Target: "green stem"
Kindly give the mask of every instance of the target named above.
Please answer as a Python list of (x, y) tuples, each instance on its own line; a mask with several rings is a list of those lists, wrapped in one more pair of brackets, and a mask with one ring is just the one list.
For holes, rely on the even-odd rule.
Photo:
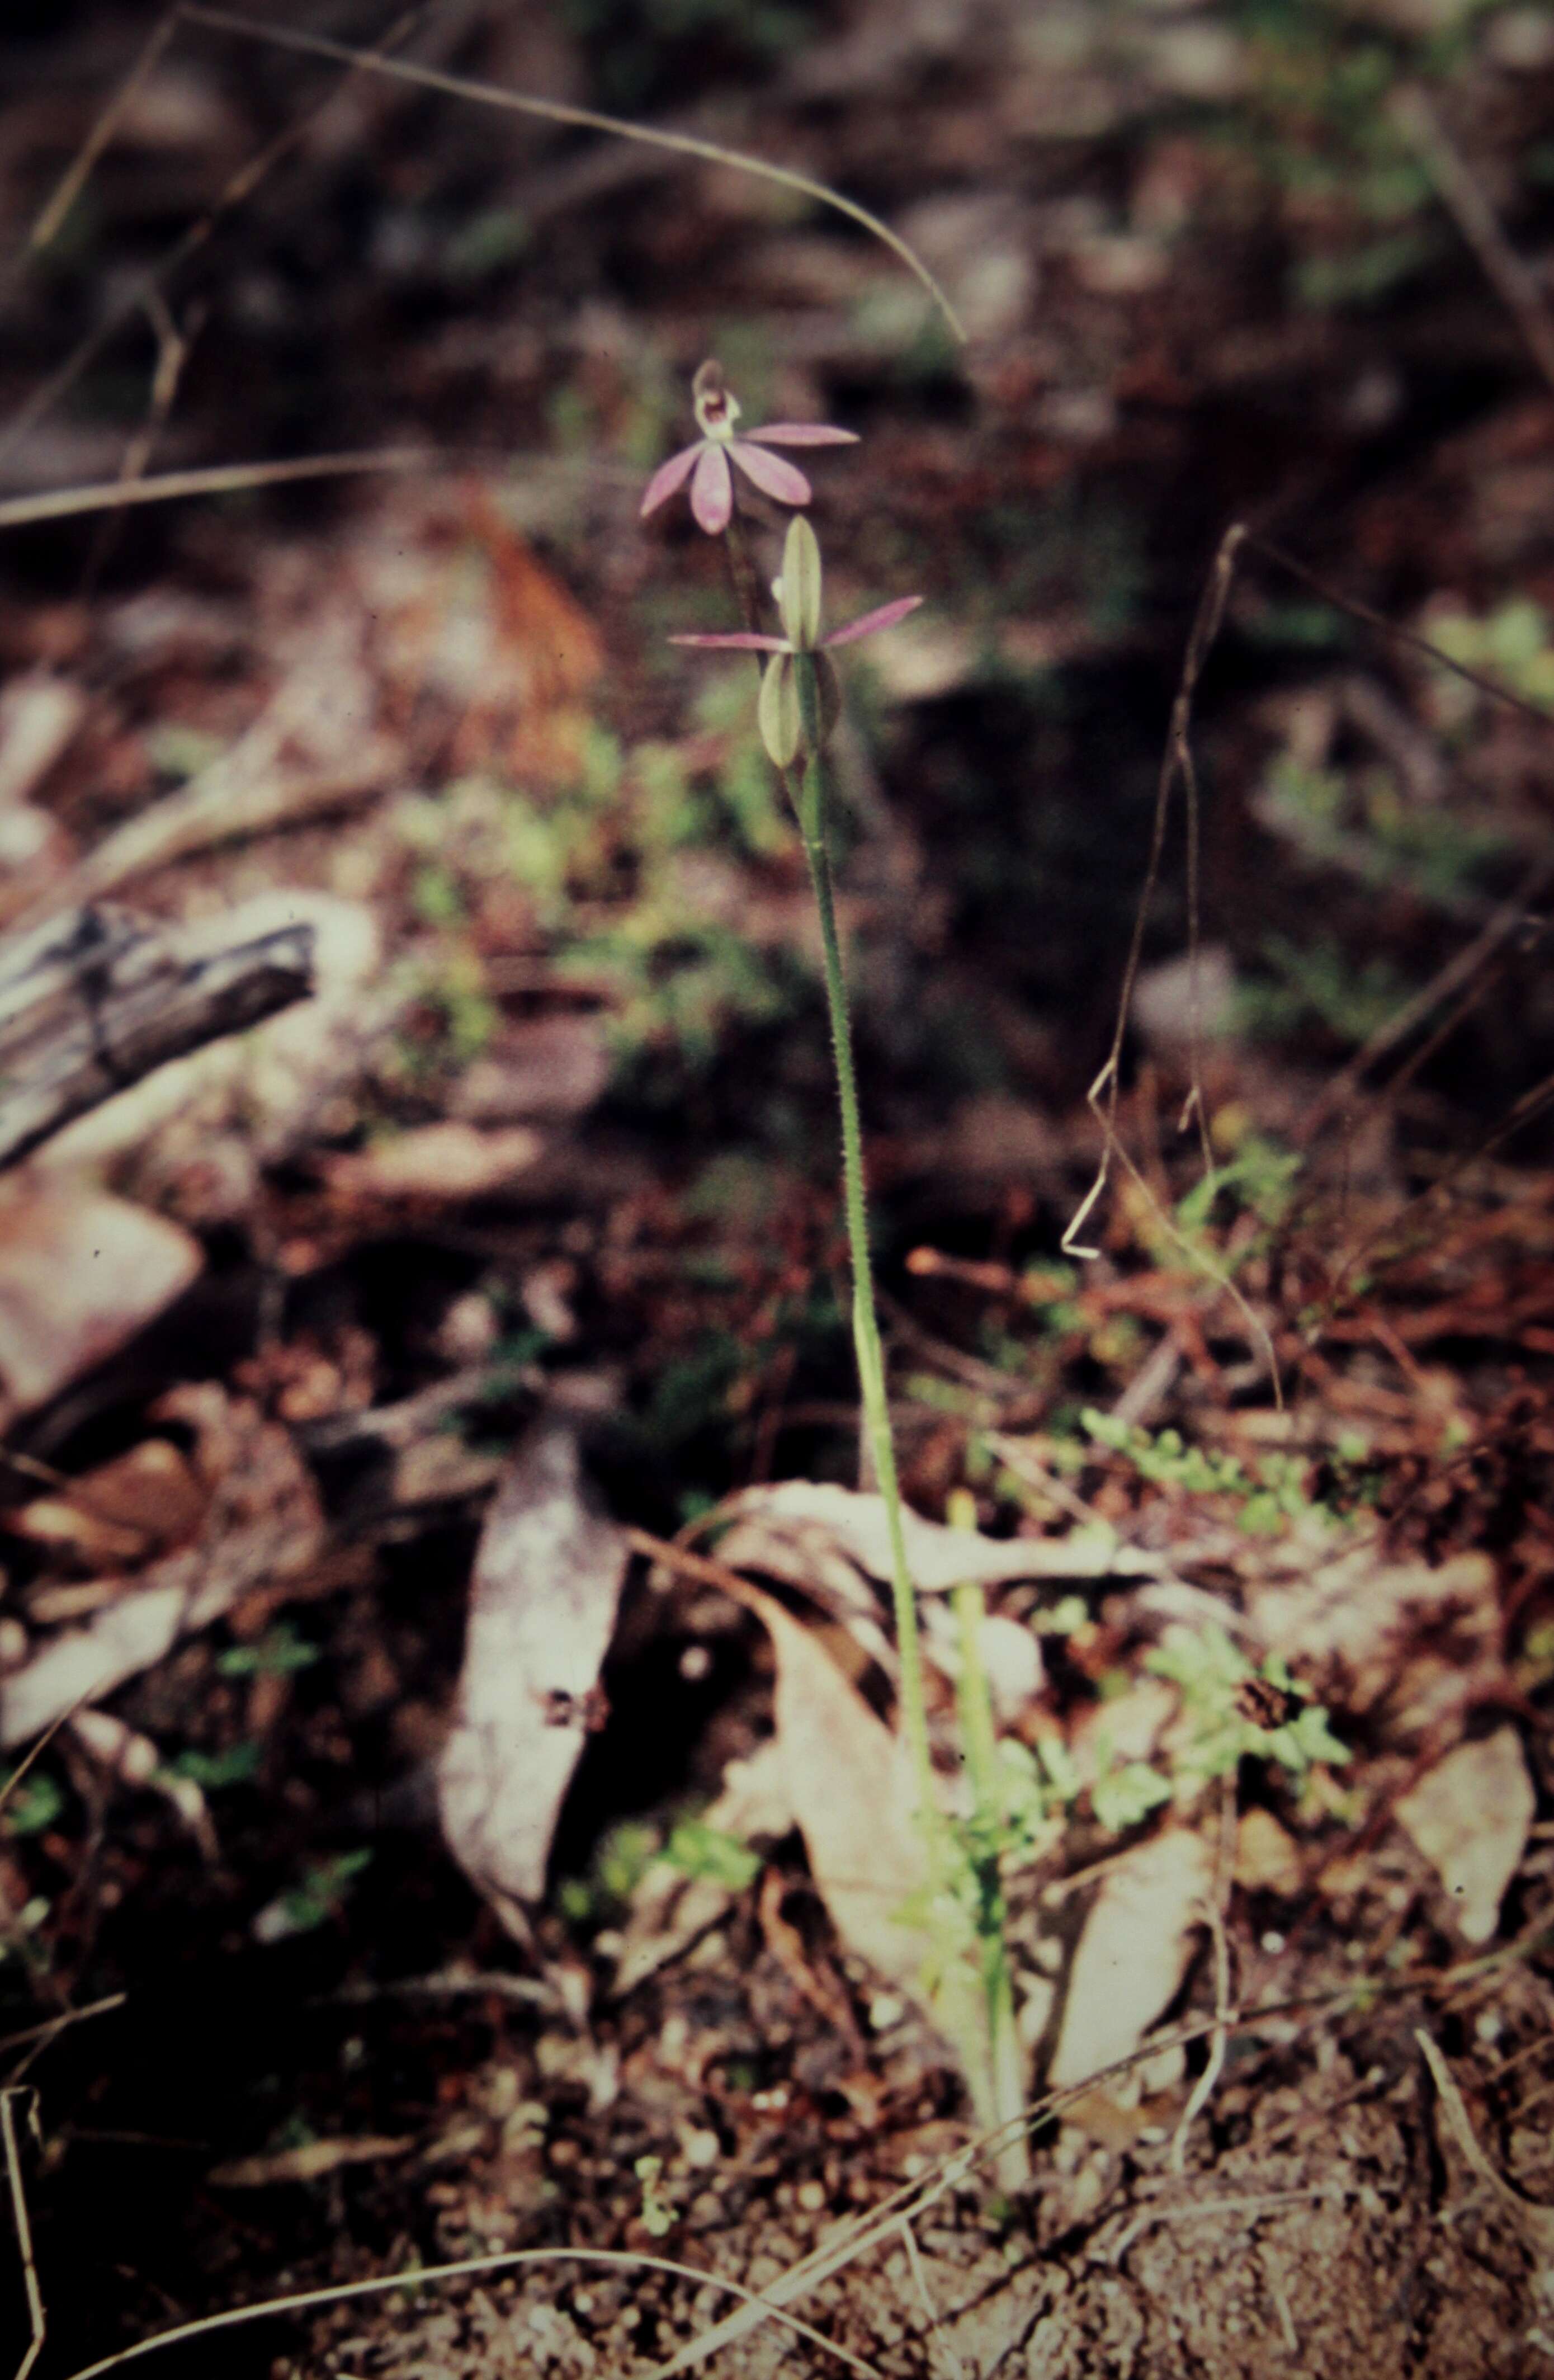
[[(958, 1693), (961, 1746), (971, 1792), (972, 1813), (965, 1842), (978, 1949), (987, 2055), (987, 2114), (991, 2126), (1011, 2128), (1024, 2107), (1024, 2076), (1007, 1942), (1007, 1907), (1001, 1864), (1006, 1816), (989, 1692), (980, 1643), (986, 1606), (980, 1585), (966, 1582), (953, 1588), (952, 1599), (959, 1632), (960, 1669)], [(1030, 2178), (1028, 2145), (1024, 2131), (1013, 2129), (996, 2161), (1001, 2185), (1013, 2193), (1026, 2187)]]
[(903, 1513), (886, 1390), (883, 1356), (873, 1293), (860, 1121), (848, 1003), (837, 930), (828, 835), (831, 783), (822, 748), (819, 693), (813, 656), (799, 652), (794, 660), (807, 757), (797, 807), (802, 840), (820, 923), (825, 981), (841, 1113), (844, 1201), (853, 1273), (853, 1327), (867, 1440), (886, 1516), (900, 1672), (901, 1724), (917, 1783), (920, 1820), (931, 1840), (937, 1829), (917, 1615), (906, 1557)]

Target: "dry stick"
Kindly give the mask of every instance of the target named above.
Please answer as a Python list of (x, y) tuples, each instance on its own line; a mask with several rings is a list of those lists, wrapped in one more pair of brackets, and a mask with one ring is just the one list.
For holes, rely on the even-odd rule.
[[(250, 195), (276, 164), (299, 143), (337, 94), (338, 85), (328, 98), (255, 152), (225, 184), (212, 207), (177, 239), (156, 264), (134, 278), (58, 369), (43, 381), (0, 431), (0, 463), (75, 382), (121, 327), (157, 291), (211, 239), (224, 217)], [(378, 50), (353, 57), (352, 66), (369, 66), (410, 35), (426, 11), (426, 0), (405, 11), (383, 36)], [(175, 27), (181, 13), (175, 7), (164, 22)], [(131, 80), (141, 71), (142, 62), (131, 70)]]
[(1517, 694), (1490, 676), (1452, 657), (1421, 633), (1391, 620), (1357, 599), (1339, 589), (1257, 530), (1246, 528), (1243, 532), (1245, 544), (1307, 588), (1322, 601), (1388, 640), (1409, 648), (1488, 697), (1518, 711), (1547, 730), (1552, 717), (1548, 708)]
[[(194, 337), (204, 310), (201, 306), (189, 309), (189, 329), (179, 330), (160, 290), (147, 292), (146, 310), (156, 342), (157, 351), (144, 419), (126, 447), (118, 476), (119, 483), (127, 486), (143, 480), (158, 438), (166, 425)], [(94, 592), (103, 570), (123, 528), (123, 509), (115, 507), (100, 523), (81, 575), (79, 599), (85, 601)]]
[[(1270, 1375), (1277, 1404), (1283, 1408), (1282, 1389), (1272, 1336), (1230, 1274), (1177, 1228), (1121, 1140), (1116, 1123), (1122, 1058), (1140, 965), (1148, 915), (1159, 882), (1172, 789), (1181, 777), (1188, 813), (1189, 861), (1196, 874), (1197, 856), (1197, 786), (1189, 739), (1192, 708), (1199, 678), (1220, 628), (1240, 549), (1250, 534), (1244, 524), (1235, 523), (1223, 537), (1194, 621), (1162, 757), (1145, 881), (1137, 905), (1109, 1055), (1087, 1094), (1087, 1102), (1102, 1126), (1102, 1152), (1095, 1179), (1062, 1237), (1063, 1252), (1091, 1258), (1100, 1252), (1077, 1238), (1109, 1184), (1113, 1162), (1119, 1163), (1139, 1188), (1171, 1244), (1235, 1305)], [(1182, 1121), (1196, 1113), (1210, 1180), (1213, 1169), (1198, 1075), (1196, 993), (1194, 990), (1193, 1084)], [(1189, 905), (1195, 978), (1198, 917), (1196, 892)]]
[(929, 2323), (928, 2344), (937, 2350), (939, 2359), (947, 2369), (952, 2380), (965, 2380), (965, 2369), (949, 2338), (941, 2336), (941, 2318), (934, 2301), (911, 2220), (904, 2217), (898, 2228), (914, 2285)]
[(15, 2380), (26, 2380), (42, 2348), (46, 2334), (46, 2313), (37, 2273), (15, 2124), (14, 2101), (21, 2095), (32, 2100), (32, 2093), (7, 2088), (0, 2092), (0, 2127), (3, 2136), (14, 2224), (22, 2269), (30, 2331), (30, 2343), (16, 2372)]
[(966, 334), (941, 285), (911, 246), (872, 212), (811, 176), (692, 135), (644, 126), (575, 105), (518, 93), (499, 85), (357, 50), (321, 36), (270, 25), (244, 15), (185, 0), (178, 12), (183, 20), (378, 73), (480, 104), (491, 105), (577, 128), (599, 131), (678, 154), (747, 172), (835, 209), (881, 240), (913, 273), (940, 310), (957, 340), (965, 344)]
[(112, 2011), (127, 2004), (128, 1994), (118, 1992), (75, 2009), (64, 2010), (55, 2017), (0, 2039), (0, 2054), (19, 2048), (46, 2048), (58, 2034), (74, 2024)]
[(22, 255), (32, 257), (51, 244), (100, 156), (105, 152), (129, 106), (148, 79), (176, 28), (176, 10), (171, 8), (152, 30), (138, 59), (97, 118), (78, 152), (34, 224)]
[(131, 480), (118, 480), (0, 500), (0, 530), (84, 514), (200, 496), (228, 493), (335, 475), (425, 469), (431, 459), (424, 448), (400, 448), (194, 468)]
[[(1077, 1238), (1110, 1184), (1113, 1163), (1119, 1163), (1137, 1185), (1173, 1243), (1231, 1297), (1256, 1337), (1271, 1374), (1277, 1402), (1283, 1403), (1278, 1367), (1270, 1335), (1233, 1281), (1177, 1231), (1121, 1141), (1116, 1123), (1122, 1054), (1141, 959), (1147, 915), (1159, 882), (1171, 795), (1179, 773), (1187, 795), (1190, 856), (1196, 861), (1195, 770), (1188, 740), (1193, 702), (1200, 675), (1220, 627), (1242, 548), (1257, 551), (1335, 608), (1389, 639), (1403, 644), (1486, 694), (1548, 728), (1549, 712), (1449, 655), (1420, 633), (1401, 625), (1334, 588), (1244, 522), (1225, 532), (1193, 625), (1162, 759), (1148, 859), (1125, 965), (1111, 1047), (1087, 1097), (1102, 1127), (1103, 1146), (1096, 1177), (1062, 1236), (1063, 1250), (1086, 1257), (1099, 1253)], [(1480, 1157), (1528, 1121), (1554, 1093), (1554, 1076), (1518, 1101), (1501, 1130), (1474, 1154)], [(1183, 1118), (1203, 1108), (1195, 1049), (1193, 1085)], [(1485, 930), (1504, 932), (1500, 913)], [(1196, 935), (1196, 896), (1191, 906), (1192, 929)]]
[(1527, 2200), (1494, 2168), (1476, 2138), (1460, 2091), (1434, 2038), (1421, 2028), (1414, 2029), (1414, 2040), (1429, 2068), (1446, 2125), (1476, 2178), (1486, 2184), (1499, 2204), (1515, 2217), (1530, 2242), (1546, 2260), (1554, 2247), (1554, 2208)]
[(1238, 552), (1249, 534), (1244, 524), (1234, 523), (1222, 539), (1194, 621), (1172, 714), (1159, 776), (1149, 853), (1126, 960), (1111, 1044), (1105, 1063), (1087, 1092), (1088, 1102), (1103, 1124), (1103, 1154), (1096, 1180), (1064, 1232), (1062, 1244), (1066, 1253), (1093, 1257), (1099, 1251), (1083, 1246), (1076, 1238), (1109, 1184), (1111, 1160), (1120, 1152), (1116, 1125), (1121, 1062), (1150, 909), (1159, 883), (1172, 795), (1188, 748), (1192, 704), (1204, 664), (1218, 636), (1234, 573)]
[(1394, 94), (1389, 109), (1394, 120), (1419, 152), (1441, 199), (1491, 284), (1513, 319), (1536, 364), (1554, 388), (1554, 326), (1539, 284), (1512, 247), (1487, 199), (1421, 90), (1410, 87)]
[[(1365, 1075), (1435, 1010), (1466, 993), (1503, 944), (1526, 925), (1529, 910), (1554, 884), (1554, 861), (1535, 866), (1517, 891), (1495, 913), (1477, 936), (1452, 957), (1435, 977), (1378, 1027), (1317, 1098), (1301, 1123), (1302, 1139), (1311, 1139), (1358, 1087)], [(1460, 1005), (1445, 1022), (1454, 1024), (1463, 1012)], [(1396, 1081), (1388, 1086), (1389, 1094), (1396, 1090)]]
[[(70, 2375), (70, 2380), (94, 2380), (160, 2350), (272, 2315), (300, 2312), (371, 2296), (422, 2288), (431, 2283), (547, 2264), (570, 2264), (661, 2272), (738, 2298), (765, 2315), (783, 2321), (793, 2332), (871, 2380), (883, 2380), (877, 2367), (764, 2297), (722, 2276), (666, 2258), (621, 2251), (561, 2247), (507, 2251), (424, 2268), (315, 2289), (227, 2310), (176, 2325), (115, 2352)], [(24, 2380), (25, 2365), (15, 2380)]]

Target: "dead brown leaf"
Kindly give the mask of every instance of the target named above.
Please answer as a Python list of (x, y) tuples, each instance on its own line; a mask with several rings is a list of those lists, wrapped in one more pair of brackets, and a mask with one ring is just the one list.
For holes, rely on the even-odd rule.
[(42, 1176), (30, 1171), (9, 1181), (0, 1192), (0, 1427), (13, 1415), (42, 1404), (115, 1353), (188, 1287), (204, 1266), (200, 1243), (177, 1224), (86, 1183)]
[(576, 1432), (562, 1417), (547, 1415), (521, 1442), (486, 1520), (475, 1564), (464, 1660), (454, 1724), (438, 1766), (439, 1802), (445, 1838), (456, 1859), (519, 1938), (528, 1938), (524, 1906), (541, 1897), (555, 1821), (596, 1713), (599, 1675), (613, 1630), (629, 1551), (623, 1532), (601, 1510), (585, 1476)]

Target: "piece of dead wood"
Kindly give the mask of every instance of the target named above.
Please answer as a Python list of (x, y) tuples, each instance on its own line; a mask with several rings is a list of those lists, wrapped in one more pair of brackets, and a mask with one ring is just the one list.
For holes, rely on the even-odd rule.
[(307, 924), (285, 928), (225, 947), (150, 928), (121, 909), (87, 905), (0, 944), (0, 1164), (13, 1164), (69, 1122), (173, 1059), (247, 1027), (309, 995), (312, 988), (312, 930)]

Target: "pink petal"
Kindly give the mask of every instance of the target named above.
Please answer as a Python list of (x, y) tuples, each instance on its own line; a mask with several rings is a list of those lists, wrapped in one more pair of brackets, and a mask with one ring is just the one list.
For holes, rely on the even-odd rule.
[(774, 455), (741, 440), (734, 442), (730, 450), (735, 461), (756, 486), (773, 499), (790, 505), (804, 505), (809, 502), (813, 492), (808, 481), (796, 468)]
[(690, 498), (692, 512), (699, 527), (710, 535), (719, 535), (727, 528), (733, 510), (732, 477), (726, 454), (722, 444), (703, 446), (691, 480)]
[(669, 636), (667, 641), (674, 645), (718, 650), (745, 650), (783, 652), (790, 650), (784, 638), (749, 631), (706, 633), (685, 633)]
[(753, 441), (766, 444), (810, 447), (858, 443), (857, 433), (827, 425), (778, 423), (742, 435), (745, 442)]
[(703, 449), (699, 442), (671, 457), (655, 471), (649, 482), (641, 503), (639, 517), (645, 517), (675, 492), (688, 477)]
[(822, 648), (832, 648), (846, 644), (896, 624), (919, 606), (925, 599), (919, 595), (896, 600), (865, 614), (821, 638)]

